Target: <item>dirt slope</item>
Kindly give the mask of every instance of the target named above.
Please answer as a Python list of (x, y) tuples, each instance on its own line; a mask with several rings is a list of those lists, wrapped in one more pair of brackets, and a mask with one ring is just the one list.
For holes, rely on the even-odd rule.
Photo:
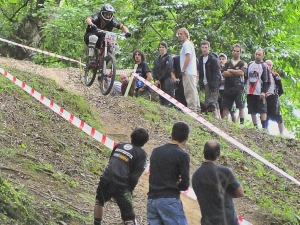
[[(169, 141), (169, 134), (159, 129), (157, 129), (147, 122), (140, 114), (138, 107), (136, 109), (133, 101), (120, 97), (100, 96), (97, 83), (88, 88), (83, 85), (79, 76), (79, 70), (75, 68), (69, 68), (65, 69), (57, 68), (46, 68), (35, 65), (27, 61), (18, 61), (6, 58), (0, 58), (0, 65), (12, 66), (13, 65), (20, 70), (29, 71), (39, 74), (40, 76), (50, 78), (54, 80), (62, 87), (66, 88), (84, 96), (87, 101), (98, 109), (99, 116), (102, 117), (104, 133), (115, 141), (129, 140), (129, 131), (141, 125), (149, 130), (151, 139), (145, 148), (149, 155), (154, 147)], [(25, 174), (26, 179), (20, 178), (14, 182), (23, 182), (25, 183), (29, 180), (35, 180), (41, 184), (39, 186), (35, 183), (28, 184), (31, 188), (32, 193), (43, 198), (55, 200), (63, 199), (64, 202), (71, 202), (75, 209), (86, 215), (91, 214), (93, 209), (93, 196), (97, 183), (92, 183), (88, 181), (81, 187), (76, 187), (81, 196), (86, 194), (87, 201), (84, 203), (77, 201), (73, 198), (77, 193), (69, 193), (68, 190), (59, 190), (59, 186), (56, 186), (46, 172), (41, 173), (39, 177), (31, 177), (27, 170)], [(146, 202), (148, 187), (148, 174), (143, 174), (137, 187), (134, 193), (134, 203), (138, 221), (142, 224), (146, 224)], [(260, 210), (249, 200), (245, 198), (236, 201), (236, 207), (239, 214), (254, 224), (271, 224), (259, 212)], [(196, 201), (192, 200), (185, 196), (181, 196), (186, 214), (189, 224), (199, 224), (200, 218), (199, 206)], [(115, 204), (109, 203), (105, 210), (105, 218), (106, 224), (120, 224), (120, 216)], [(13, 162), (9, 162), (11, 167), (16, 171), (7, 171), (3, 170), (12, 181), (14, 176), (22, 176), (22, 170), (18, 174), (19, 168)], [(75, 172), (75, 176), (80, 180), (84, 177), (93, 175), (87, 172), (82, 175)], [(73, 133), (72, 129), (66, 132), (76, 138), (77, 132)], [(64, 135), (65, 131), (61, 132), (58, 128), (58, 135)], [(22, 104), (16, 100), (16, 104)], [(56, 158), (55, 154), (50, 157)], [(10, 104), (8, 99), (6, 104)], [(71, 161), (69, 167), (72, 167)], [(13, 111), (13, 107), (9, 110)], [(77, 163), (75, 159), (73, 163)], [(8, 168), (8, 164), (4, 167)], [(126, 109), (130, 108), (130, 110), (123, 110)], [(28, 157), (28, 155), (22, 157)]]

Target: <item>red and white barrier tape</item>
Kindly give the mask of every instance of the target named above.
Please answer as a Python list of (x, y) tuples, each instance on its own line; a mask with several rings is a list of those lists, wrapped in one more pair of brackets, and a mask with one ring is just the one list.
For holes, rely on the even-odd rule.
[(78, 63), (79, 64), (83, 66), (85, 66), (85, 64), (82, 64), (79, 60), (75, 60), (68, 57), (63, 56), (53, 53), (43, 50), (42, 50), (35, 48), (31, 47), (21, 44), (16, 43), (2, 38), (0, 38), (0, 41), (6, 42), (10, 44), (14, 45), (27, 49), (41, 53), (47, 55), (51, 56), (65, 60)]
[[(9, 73), (5, 69), (0, 68), (0, 72), (11, 81), (21, 88), (25, 91), (44, 105), (49, 108), (53, 111), (78, 128), (87, 134), (91, 136), (101, 143), (107, 147), (112, 150), (116, 145), (117, 143), (96, 130), (96, 129), (90, 126), (64, 109), (35, 90)], [(187, 188), (189, 189), (181, 193), (184, 194), (195, 200), (198, 200), (192, 188)], [(241, 225), (252, 225), (250, 223), (239, 216), (238, 218)], [(145, 171), (149, 173), (149, 163), (145, 169)]]
[(244, 151), (255, 158), (271, 168), (282, 175), (295, 183), (299, 186), (300, 186), (300, 181), (299, 181), (279, 168), (256, 153), (224, 132), (197, 114), (192, 110), (188, 108), (166, 93), (142, 77), (135, 73), (133, 75), (137, 78), (142, 81), (153, 90), (161, 96), (163, 97), (189, 115), (214, 132), (219, 135), (232, 144), (238, 147), (239, 149)]

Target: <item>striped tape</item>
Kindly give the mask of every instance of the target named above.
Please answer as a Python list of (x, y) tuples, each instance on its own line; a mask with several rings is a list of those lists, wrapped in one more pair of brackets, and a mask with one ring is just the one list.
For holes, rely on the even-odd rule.
[(192, 110), (188, 108), (172, 97), (142, 77), (135, 73), (133, 75), (137, 78), (142, 81), (153, 90), (160, 95), (189, 115), (205, 126), (219, 135), (232, 144), (238, 147), (239, 149), (244, 151), (255, 158), (271, 168), (283, 176), (300, 186), (300, 182), (296, 179), (279, 168), (256, 153), (247, 147), (230, 136), (203, 118)]
[[(0, 68), (0, 72), (7, 78), (26, 92), (50, 109), (78, 128), (98, 141), (107, 147), (112, 150), (116, 145), (117, 143), (111, 139), (99, 132), (97, 130), (67, 111), (66, 110), (47, 98), (43, 95), (36, 91), (32, 88), (9, 73), (5, 69)], [(195, 200), (198, 200), (192, 188), (189, 187), (187, 190), (182, 192), (182, 193)], [(250, 225), (252, 224), (245, 220), (241, 217), (239, 217), (239, 223), (242, 225)], [(145, 169), (146, 172), (150, 173), (150, 165), (148, 164)]]
[(19, 43), (14, 42), (1, 38), (0, 37), (0, 41), (6, 42), (10, 44), (14, 45), (27, 49), (37, 52), (42, 53), (42, 54), (51, 56), (62, 59), (68, 61), (77, 63), (83, 66), (85, 66), (85, 64), (82, 64), (81, 61), (72, 59), (68, 57), (63, 56), (53, 53), (43, 50), (42, 50), (35, 48), (27, 46), (22, 44), (17, 44)]

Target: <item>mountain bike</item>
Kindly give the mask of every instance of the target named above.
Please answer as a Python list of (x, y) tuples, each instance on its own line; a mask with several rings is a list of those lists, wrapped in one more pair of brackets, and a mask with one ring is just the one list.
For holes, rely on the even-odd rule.
[(94, 48), (94, 54), (96, 57), (96, 62), (92, 64), (88, 55), (89, 50), (87, 47), (86, 57), (87, 55), (86, 65), (84, 69), (84, 81), (86, 86), (91, 86), (96, 78), (97, 72), (99, 72), (98, 80), (100, 85), (100, 90), (103, 95), (108, 95), (110, 92), (113, 86), (116, 74), (116, 62), (115, 55), (117, 44), (116, 39), (118, 38), (125, 39), (125, 35), (98, 29), (95, 34), (105, 34), (104, 45), (101, 45), (100, 49)]

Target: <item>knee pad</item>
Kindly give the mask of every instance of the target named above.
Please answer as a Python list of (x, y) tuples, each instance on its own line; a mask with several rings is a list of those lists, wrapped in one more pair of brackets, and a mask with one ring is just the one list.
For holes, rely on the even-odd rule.
[(212, 103), (208, 105), (210, 106), (208, 107), (209, 109), (209, 111), (215, 111), (216, 107), (215, 104)]
[(89, 36), (89, 47), (95, 47), (97, 40), (98, 42), (98, 37), (96, 35), (93, 35)]
[(115, 52), (119, 51), (120, 47), (118, 43), (117, 42), (114, 44)]

